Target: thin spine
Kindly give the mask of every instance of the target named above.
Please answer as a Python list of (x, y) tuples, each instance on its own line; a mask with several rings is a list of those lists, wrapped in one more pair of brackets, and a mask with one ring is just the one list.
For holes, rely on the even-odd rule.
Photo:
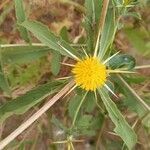
[(63, 63), (63, 62), (60, 64), (67, 66), (74, 67), (75, 65), (67, 63)]
[(107, 69), (107, 71), (106, 69), (107, 73), (130, 73), (128, 74), (133, 73), (138, 73), (136, 72), (124, 70), (119, 70), (117, 69), (113, 70)]
[(64, 98), (72, 92), (77, 86), (78, 85), (74, 85), (63, 97)]
[(110, 57), (106, 59), (103, 63), (104, 64), (106, 64), (108, 62), (119, 53), (120, 53), (120, 51), (116, 53)]
[(79, 61), (80, 59), (75, 55), (69, 51), (58, 42), (58, 45), (66, 52), (76, 60)]
[(54, 80), (64, 80), (72, 78), (72, 76), (69, 76), (65, 77), (57, 78)]
[(82, 49), (86, 57), (90, 57), (89, 56), (84, 48), (82, 46)]
[(94, 92), (96, 104), (103, 114), (105, 114), (105, 113), (101, 106), (99, 105), (98, 100), (97, 94), (95, 90)]
[(109, 91), (117, 98), (119, 97), (110, 89), (110, 87), (106, 84), (104, 84), (104, 87)]
[(75, 124), (78, 114), (83, 103), (86, 97), (88, 92), (86, 92), (80, 102), (76, 111), (75, 115), (73, 119), (73, 122), (71, 128), (73, 128)]

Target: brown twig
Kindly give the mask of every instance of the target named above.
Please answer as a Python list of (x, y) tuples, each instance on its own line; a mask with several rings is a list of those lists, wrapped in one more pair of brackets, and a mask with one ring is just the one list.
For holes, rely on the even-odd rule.
[(22, 124), (14, 131), (3, 140), (0, 143), (0, 150), (1, 150), (6, 146), (20, 134), (25, 130), (33, 123), (52, 106), (53, 106), (53, 104), (59, 100), (63, 95), (67, 93), (74, 84), (74, 81), (72, 81), (68, 83), (63, 89), (52, 98), (43, 106), (34, 114), (26, 121)]

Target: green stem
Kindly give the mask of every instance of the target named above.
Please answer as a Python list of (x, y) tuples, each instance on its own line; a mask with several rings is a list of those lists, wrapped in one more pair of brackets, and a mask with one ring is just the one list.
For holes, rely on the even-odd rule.
[(83, 103), (88, 92), (87, 91), (81, 100), (77, 108), (76, 112), (74, 116), (73, 121), (71, 128), (73, 128), (75, 124), (79, 111)]

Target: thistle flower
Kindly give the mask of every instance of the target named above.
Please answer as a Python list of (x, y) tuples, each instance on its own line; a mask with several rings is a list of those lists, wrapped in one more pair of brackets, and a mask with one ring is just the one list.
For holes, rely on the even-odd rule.
[[(108, 76), (113, 73), (136, 73), (134, 72), (123, 69), (117, 69), (111, 70), (113, 69), (109, 68), (109, 61), (116, 56), (119, 52), (116, 53), (110, 57), (109, 57), (104, 61), (100, 60), (100, 58), (96, 55), (95, 51), (93, 56), (89, 56), (83, 48), (85, 55), (83, 58), (79, 58), (66, 49), (59, 43), (59, 44), (64, 50), (65, 51), (73, 57), (76, 62), (75, 64), (61, 63), (64, 65), (66, 65), (72, 67), (72, 71), (71, 69), (72, 74), (71, 79), (72, 77), (75, 82), (75, 86), (68, 92), (70, 93), (74, 88), (79, 87), (88, 92), (89, 91), (97, 92), (96, 91), (96, 89), (104, 87), (106, 87), (108, 91), (110, 91), (113, 95), (117, 97), (115, 94), (109, 87), (106, 83), (108, 79)], [(62, 79), (71, 78), (69, 77), (65, 77), (63, 78), (59, 78)]]
[(74, 78), (76, 85), (80, 86), (81, 88), (86, 90), (87, 91), (92, 90), (90, 91), (95, 91), (96, 89), (97, 88), (103, 86), (105, 84), (107, 76), (107, 72), (106, 67), (103, 63), (100, 62), (98, 58), (92, 57), (88, 57), (83, 60), (78, 61), (75, 65), (72, 70), (73, 75), (74, 73)]

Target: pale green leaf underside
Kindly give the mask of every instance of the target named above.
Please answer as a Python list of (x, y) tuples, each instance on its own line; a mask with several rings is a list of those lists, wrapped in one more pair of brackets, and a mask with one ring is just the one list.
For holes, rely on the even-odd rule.
[(49, 27), (47, 27), (41, 23), (34, 21), (26, 21), (22, 23), (22, 26), (26, 28), (28, 30), (33, 33), (36, 38), (37, 38), (43, 43), (52, 49), (57, 51), (61, 53), (62, 55), (66, 55), (67, 56), (72, 57), (69, 53), (64, 50), (64, 48), (66, 49), (74, 55), (77, 56), (77, 54), (76, 50), (72, 47), (66, 42), (63, 40), (61, 39), (63, 38), (58, 37), (51, 32), (48, 28)]
[(49, 48), (45, 46), (32, 46), (29, 45), (25, 46), (19, 46), (5, 47), (1, 48), (1, 53), (3, 62), (6, 63), (10, 64), (17, 63), (21, 64), (22, 63), (27, 63), (37, 59), (45, 55), (49, 52), (50, 52), (50, 48)]
[(62, 87), (62, 83), (58, 82), (53, 82), (42, 85), (34, 89), (19, 97), (10, 101), (5, 103), (5, 104), (0, 107), (0, 122), (2, 122), (9, 117), (14, 114), (22, 114), (24, 113), (32, 107), (48, 96), (58, 91)]

